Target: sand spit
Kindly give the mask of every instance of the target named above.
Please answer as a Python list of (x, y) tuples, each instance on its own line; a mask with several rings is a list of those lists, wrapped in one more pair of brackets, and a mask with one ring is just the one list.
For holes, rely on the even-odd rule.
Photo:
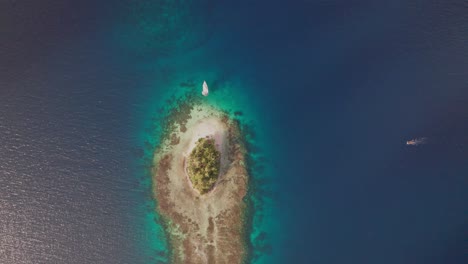
[[(243, 216), (246, 206), (242, 199), (246, 196), (248, 176), (244, 166), (245, 152), (237, 123), (232, 121), (223, 113), (205, 105), (196, 104), (183, 111), (179, 111), (177, 118), (172, 117), (174, 122), (167, 134), (166, 139), (155, 154), (154, 165), (154, 192), (158, 205), (158, 209), (165, 222), (165, 227), (172, 247), (172, 263), (242, 263), (245, 256), (244, 225)], [(218, 180), (213, 189), (202, 196), (193, 188), (185, 170), (185, 162), (197, 139), (206, 136), (214, 138), (218, 149), (221, 153), (221, 168)]]

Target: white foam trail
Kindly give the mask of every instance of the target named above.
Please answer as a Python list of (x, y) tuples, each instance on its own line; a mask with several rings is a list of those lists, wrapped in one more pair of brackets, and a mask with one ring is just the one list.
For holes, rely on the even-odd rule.
[(425, 137), (420, 137), (422, 138), (417, 138), (410, 140), (406, 142), (406, 145), (416, 146), (424, 144), (426, 144), (428, 139)]

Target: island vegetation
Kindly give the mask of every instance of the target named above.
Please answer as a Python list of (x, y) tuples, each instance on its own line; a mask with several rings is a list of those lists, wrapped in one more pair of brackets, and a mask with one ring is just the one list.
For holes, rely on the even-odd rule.
[(187, 170), (190, 179), (194, 188), (199, 191), (200, 194), (204, 194), (211, 190), (216, 182), (218, 177), (220, 165), (220, 152), (216, 148), (214, 139), (210, 138), (200, 138), (196, 143), (196, 145), (192, 151), (189, 156)]

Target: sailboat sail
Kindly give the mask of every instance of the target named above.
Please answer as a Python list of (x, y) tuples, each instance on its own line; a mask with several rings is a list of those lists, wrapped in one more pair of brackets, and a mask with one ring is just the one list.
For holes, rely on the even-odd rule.
[(203, 86), (202, 95), (207, 96), (209, 92), (207, 83), (206, 82), (205, 80), (203, 83)]

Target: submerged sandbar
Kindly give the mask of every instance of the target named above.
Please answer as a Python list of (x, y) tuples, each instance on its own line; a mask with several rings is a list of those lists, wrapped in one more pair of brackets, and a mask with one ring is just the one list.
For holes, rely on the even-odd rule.
[[(158, 206), (158, 210), (163, 219), (172, 250), (172, 263), (242, 263), (246, 255), (244, 216), (246, 206), (243, 200), (247, 191), (248, 177), (245, 165), (245, 150), (238, 124), (222, 112), (202, 103), (188, 103), (178, 108), (185, 110), (170, 118), (166, 138), (155, 152), (153, 177), (154, 191)], [(213, 138), (220, 153), (220, 165), (218, 178), (212, 189), (205, 194), (201, 194), (192, 186), (186, 170), (187, 159), (199, 138)]]

